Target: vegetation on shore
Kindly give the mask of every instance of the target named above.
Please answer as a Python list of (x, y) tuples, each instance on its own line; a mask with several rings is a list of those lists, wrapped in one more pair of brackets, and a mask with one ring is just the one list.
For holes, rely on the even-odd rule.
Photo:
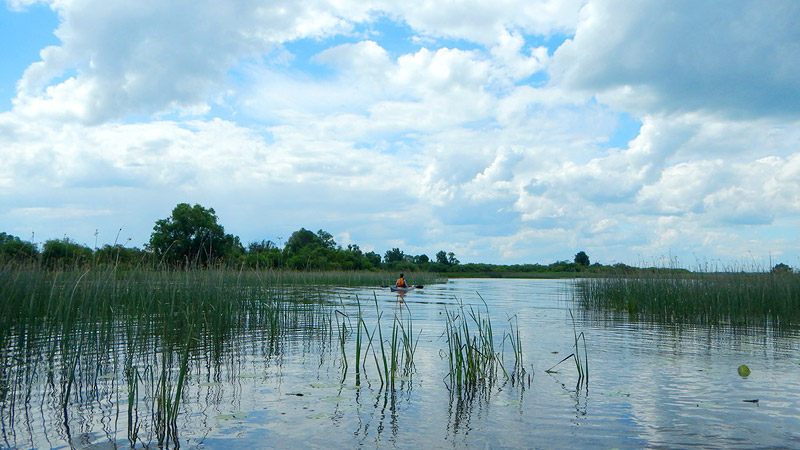
[(625, 277), (587, 278), (578, 281), (576, 295), (578, 300), (585, 309), (622, 312), (633, 318), (674, 323), (694, 323), (712, 325), (730, 325), (740, 327), (758, 327), (783, 328), (800, 324), (800, 274), (794, 273), (783, 265), (778, 265), (768, 273), (722, 272), (708, 273), (656, 273)]
[(292, 233), (285, 243), (279, 237), (280, 245), (266, 239), (243, 245), (238, 237), (226, 233), (212, 208), (182, 203), (176, 206), (169, 217), (156, 221), (149, 241), (141, 248), (117, 242), (93, 248), (76, 242), (67, 237), (48, 240), (39, 245), (0, 231), (0, 264), (32, 265), (53, 270), (62, 270), (112, 265), (116, 267), (157, 269), (222, 267), (303, 271), (374, 271), (438, 273), (448, 277), (512, 277), (525, 278), (548, 277), (584, 277), (683, 270), (656, 268), (642, 269), (621, 264), (607, 265), (591, 264), (589, 257), (583, 250), (576, 253), (573, 259), (544, 264), (499, 265), (475, 263), (462, 264), (452, 251), (439, 250), (434, 256), (407, 254), (399, 248), (392, 248), (381, 255), (373, 251), (362, 251), (357, 244), (349, 244), (345, 247), (337, 244), (331, 234), (321, 229), (316, 232), (303, 228)]

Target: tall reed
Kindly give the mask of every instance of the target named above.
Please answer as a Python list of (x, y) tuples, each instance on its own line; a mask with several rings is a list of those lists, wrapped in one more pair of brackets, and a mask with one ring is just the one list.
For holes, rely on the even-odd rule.
[[(75, 407), (95, 395), (100, 374), (109, 369), (108, 358), (123, 360), (120, 374), (127, 386), (128, 438), (132, 446), (149, 445), (152, 437), (162, 446), (177, 445), (177, 423), (183, 391), (188, 382), (194, 353), (200, 345), (214, 349), (213, 357), (221, 359), (226, 343), (245, 333), (264, 333), (271, 353), (277, 353), (288, 332), (312, 336), (328, 333), (331, 324), (329, 310), (318, 298), (322, 288), (309, 287), (305, 282), (354, 282), (351, 277), (331, 274), (303, 278), (298, 275), (285, 275), (293, 284), (285, 284), (277, 274), (217, 269), (189, 271), (124, 270), (108, 267), (62, 271), (43, 270), (35, 267), (3, 266), (0, 270), (0, 288), (4, 310), (0, 317), (0, 415), (5, 421), (3, 427), (13, 430), (26, 425), (18, 421), (16, 412), (27, 407), (35, 388), (42, 397), (55, 399), (53, 407), (58, 409), (65, 435), (69, 435), (70, 416)], [(47, 381), (43, 384), (41, 371)]]
[(504, 375), (508, 376), (500, 358), (500, 354), (496, 352), (491, 322), (488, 315), (488, 308), (484, 301), (485, 315), (471, 306), (466, 306), (460, 302), (458, 310), (445, 310), (445, 335), (448, 346), (448, 361), (450, 385), (455, 388), (466, 387), (476, 387), (479, 382), (493, 383), (497, 376), (497, 368), (501, 369)]
[(656, 275), (644, 277), (625, 277), (582, 279), (577, 282), (577, 300), (587, 310), (608, 310), (628, 313), (632, 318), (659, 321), (716, 325), (723, 324), (745, 327), (764, 327), (783, 328), (800, 324), (800, 274), (724, 272), (720, 273), (707, 273)]
[(374, 294), (375, 322), (371, 332), (368, 327), (360, 301), (356, 296), (357, 314), (353, 322), (347, 312), (343, 302), (340, 302), (340, 309), (336, 309), (338, 335), (337, 339), (342, 360), (343, 382), (347, 377), (349, 365), (348, 339), (355, 334), (354, 356), (356, 385), (360, 385), (363, 377), (367, 377), (366, 356), (371, 351), (375, 371), (381, 386), (394, 387), (398, 377), (411, 375), (414, 370), (414, 357), (420, 334), (415, 331), (408, 306), (401, 303), (394, 311), (391, 328), (388, 336), (384, 339), (384, 313), (381, 309), (376, 295)]

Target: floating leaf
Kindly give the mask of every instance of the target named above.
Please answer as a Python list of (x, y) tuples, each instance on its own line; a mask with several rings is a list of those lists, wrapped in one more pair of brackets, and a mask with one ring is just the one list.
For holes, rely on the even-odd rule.
[(333, 403), (339, 402), (348, 400), (347, 399), (347, 398), (340, 396), (330, 396), (322, 399), (322, 401)]
[(316, 383), (312, 383), (309, 385), (313, 388), (337, 388), (341, 386), (340, 384), (336, 383), (314, 382)]
[(332, 415), (325, 413), (317, 413), (315, 414), (311, 414), (306, 416), (307, 418), (312, 419), (324, 419), (332, 417)]
[(496, 402), (492, 402), (494, 406), (503, 407), (515, 407), (520, 406), (523, 404), (519, 401), (500, 401)]
[(226, 414), (215, 416), (216, 419), (223, 420), (245, 419), (247, 417), (247, 413), (245, 412), (237, 412), (230, 414)]
[(612, 391), (603, 393), (601, 394), (605, 396), (616, 397), (630, 397), (630, 395), (632, 394), (619, 391)]
[(751, 372), (747, 365), (740, 365), (737, 370), (739, 375), (742, 377), (746, 377), (749, 376)]
[(252, 373), (250, 374), (242, 374), (238, 376), (241, 378), (257, 378), (261, 376), (260, 374)]

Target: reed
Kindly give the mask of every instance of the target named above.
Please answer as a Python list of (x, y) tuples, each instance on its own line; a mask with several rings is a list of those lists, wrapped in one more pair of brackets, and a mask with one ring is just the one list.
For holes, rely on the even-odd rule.
[[(576, 324), (572, 310), (569, 311), (573, 327), (573, 333), (574, 339), (573, 344), (574, 352), (561, 360), (550, 368), (544, 373), (555, 374), (559, 372), (554, 369), (558, 366), (572, 357), (575, 364), (577, 375), (577, 381), (576, 390), (579, 390), (588, 385), (588, 378), (589, 374), (588, 365), (588, 353), (585, 336), (583, 332), (578, 333)], [(581, 348), (583, 351), (583, 355), (581, 355)]]
[(508, 377), (500, 358), (500, 354), (495, 350), (492, 326), (488, 314), (488, 308), (485, 302), (486, 314), (477, 311), (471, 306), (466, 306), (460, 301), (458, 310), (445, 310), (445, 334), (448, 347), (448, 361), (450, 386), (457, 388), (465, 387), (472, 388), (476, 387), (479, 382), (485, 382), (491, 385), (496, 380), (498, 367)]
[(355, 381), (357, 386), (361, 385), (362, 377), (367, 378), (367, 355), (371, 352), (375, 371), (378, 377), (381, 387), (388, 386), (393, 388), (399, 376), (410, 376), (414, 371), (414, 356), (420, 335), (414, 328), (410, 312), (407, 305), (401, 304), (395, 309), (389, 334), (384, 339), (384, 312), (380, 307), (376, 295), (374, 295), (375, 314), (374, 325), (370, 332), (360, 300), (356, 297), (357, 314), (354, 321), (346, 310), (344, 302), (340, 301), (339, 309), (336, 309), (337, 321), (337, 342), (342, 361), (342, 383), (346, 379), (349, 368), (348, 340), (354, 335), (354, 353)]
[[(578, 389), (582, 386), (584, 382), (588, 383), (588, 377), (589, 373), (588, 366), (588, 352), (586, 346), (585, 334), (582, 332), (578, 333), (577, 328), (572, 310), (570, 310), (570, 316), (573, 324), (574, 344), (574, 359), (578, 376)], [(583, 356), (581, 356), (581, 343), (583, 350)]]
[(332, 325), (330, 307), (321, 301), (322, 285), (312, 287), (311, 282), (354, 283), (353, 277), (333, 274), (305, 276), (219, 269), (189, 271), (121, 270), (111, 267), (61, 271), (43, 270), (35, 267), (3, 266), (0, 270), (0, 286), (4, 310), (0, 317), (0, 415), (5, 419), (4, 426), (12, 430), (17, 426), (16, 412), (26, 407), (33, 389), (43, 389), (41, 396), (54, 399), (53, 407), (59, 409), (66, 436), (73, 406), (86, 401), (97, 389), (99, 376), (108, 357), (123, 360), (120, 372), (127, 387), (127, 436), (132, 448), (139, 444), (148, 446), (151, 438), (163, 446), (178, 445), (177, 422), (182, 397), (199, 344), (215, 350), (209, 357), (222, 358), (225, 344), (246, 333), (265, 333), (270, 353), (278, 352), (288, 333), (300, 333), (308, 337), (330, 334)]
[(586, 310), (609, 310), (627, 313), (632, 318), (645, 320), (713, 325), (728, 324), (739, 327), (769, 327), (778, 329), (800, 325), (800, 274), (722, 272), (718, 273), (673, 274), (631, 278), (625, 277), (584, 279), (577, 282), (577, 300)]
[(508, 320), (510, 331), (504, 335), (503, 344), (507, 341), (510, 343), (514, 357), (514, 365), (510, 375), (512, 383), (524, 380), (527, 373), (527, 371), (524, 366), (524, 362), (522, 346), (522, 340), (520, 334), (518, 321), (518, 317), (516, 314), (511, 317)]

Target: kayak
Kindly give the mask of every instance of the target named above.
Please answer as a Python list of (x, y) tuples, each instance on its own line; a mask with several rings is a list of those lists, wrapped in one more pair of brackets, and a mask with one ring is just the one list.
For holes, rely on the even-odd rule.
[(397, 292), (404, 293), (408, 292), (414, 289), (416, 289), (415, 288), (411, 286), (407, 287), (400, 287), (390, 286), (390, 290), (393, 292)]

